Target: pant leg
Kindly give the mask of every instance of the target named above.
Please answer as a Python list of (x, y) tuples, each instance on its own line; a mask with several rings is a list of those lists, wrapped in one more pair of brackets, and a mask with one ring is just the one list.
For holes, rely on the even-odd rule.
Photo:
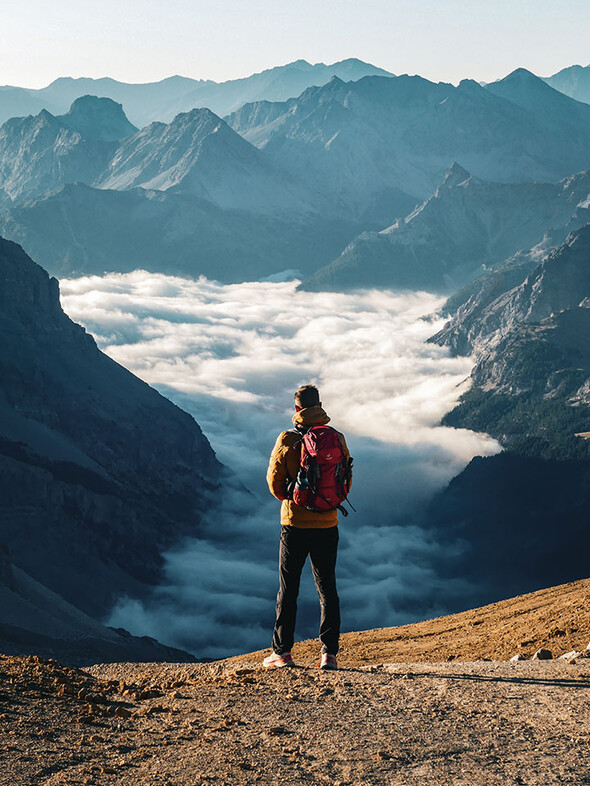
[(319, 637), (322, 645), (322, 652), (328, 652), (336, 656), (339, 648), (340, 621), (340, 613), (339, 598), (337, 592), (335, 571), (339, 536), (338, 527), (332, 527), (327, 529), (314, 531), (312, 544), (310, 548), (310, 560), (316, 588), (319, 596), (321, 608), (320, 633)]
[(272, 644), (274, 652), (281, 654), (291, 651), (293, 645), (297, 606), (297, 599), (299, 590), (301, 574), (308, 552), (308, 540), (305, 531), (288, 526), (281, 526), (281, 532), (279, 558), (279, 579), (280, 585), (277, 597), (276, 612), (276, 619)]

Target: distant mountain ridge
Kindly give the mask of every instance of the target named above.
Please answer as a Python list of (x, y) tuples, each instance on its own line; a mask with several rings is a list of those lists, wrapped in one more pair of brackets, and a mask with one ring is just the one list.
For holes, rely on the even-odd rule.
[(110, 98), (123, 105), (126, 113), (135, 125), (142, 127), (153, 121), (169, 122), (179, 113), (205, 107), (222, 116), (234, 111), (246, 102), (263, 99), (273, 101), (282, 100), (299, 95), (307, 86), (326, 83), (334, 74), (349, 82), (372, 73), (387, 76), (390, 72), (352, 58), (328, 65), (323, 63), (311, 64), (303, 60), (272, 68), (250, 76), (218, 83), (211, 80), (197, 80), (179, 76), (172, 76), (157, 82), (138, 84), (125, 83), (109, 78), (98, 79), (65, 77), (57, 79), (48, 86), (37, 90), (8, 86), (0, 87), (0, 124), (11, 117), (37, 113), (44, 108), (55, 114), (63, 113), (77, 97), (88, 94)]
[(380, 232), (365, 232), (353, 240), (336, 260), (303, 281), (303, 289), (331, 289), (339, 291), (359, 287), (418, 288), (447, 293), (484, 270), (524, 249), (542, 242), (551, 230), (552, 243), (562, 241), (568, 232), (586, 223), (590, 216), (588, 209), (583, 206), (590, 200), (590, 172), (584, 172), (556, 183), (491, 183), (476, 178), (455, 162), (448, 170), (434, 194), (404, 218)]
[[(568, 218), (553, 218), (551, 200), (536, 202), (538, 194), (562, 178), (589, 168), (590, 107), (568, 98), (522, 68), (486, 89), (466, 79), (457, 87), (416, 77), (368, 76), (347, 84), (335, 76), (324, 86), (307, 88), (296, 100), (248, 104), (224, 120), (206, 108), (179, 114), (170, 124), (154, 123), (135, 133), (120, 107), (109, 99), (79, 98), (70, 114), (54, 117), (48, 113), (5, 123), (1, 130), (0, 180), (5, 206), (0, 212), (0, 232), (24, 245), (55, 274), (131, 269), (138, 264), (148, 270), (210, 276), (225, 281), (254, 279), (297, 268), (305, 278), (333, 262), (345, 286), (418, 286), (439, 290), (460, 284), (481, 268), (532, 244)], [(451, 191), (455, 199), (429, 199), (454, 161), (470, 174), (465, 187), (458, 181)], [(318, 274), (315, 287), (335, 285), (329, 268)], [(87, 126), (105, 127), (101, 138), (93, 139)], [(515, 200), (513, 213), (502, 203), (501, 193)], [(476, 181), (496, 183), (493, 199), (491, 185), (475, 188)], [(568, 212), (565, 198), (559, 198), (559, 214)], [(527, 221), (516, 221), (516, 212), (527, 212)], [(120, 132), (113, 130), (118, 112)]]
[(554, 88), (576, 100), (590, 104), (590, 65), (583, 66), (579, 65), (573, 65), (560, 71), (552, 76), (543, 79)]

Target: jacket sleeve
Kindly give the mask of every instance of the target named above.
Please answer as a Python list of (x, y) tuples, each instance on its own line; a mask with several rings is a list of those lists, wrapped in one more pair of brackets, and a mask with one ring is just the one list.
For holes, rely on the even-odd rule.
[(287, 464), (287, 455), (289, 447), (285, 442), (286, 432), (282, 432), (278, 437), (270, 457), (267, 473), (267, 481), (270, 492), (279, 500), (283, 501), (286, 497), (288, 475)]

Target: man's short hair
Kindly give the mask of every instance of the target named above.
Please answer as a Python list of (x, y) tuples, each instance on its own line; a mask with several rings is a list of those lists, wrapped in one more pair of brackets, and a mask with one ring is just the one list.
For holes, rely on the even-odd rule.
[(299, 387), (294, 394), (295, 403), (302, 408), (312, 407), (321, 404), (319, 390), (315, 385), (307, 384)]

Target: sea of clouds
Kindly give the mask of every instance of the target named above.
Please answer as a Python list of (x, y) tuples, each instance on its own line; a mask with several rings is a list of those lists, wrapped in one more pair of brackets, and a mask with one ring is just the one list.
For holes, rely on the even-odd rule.
[[(194, 537), (167, 553), (164, 583), (145, 601), (121, 597), (107, 622), (188, 649), (201, 657), (218, 657), (268, 646), (272, 628), (277, 581), (279, 503), (267, 492), (265, 476), (269, 455), (279, 432), (291, 426), (293, 392), (301, 383), (316, 382), (334, 426), (345, 433), (356, 464), (351, 500), (358, 510), (341, 523), (338, 577), (345, 631), (405, 623), (469, 605), (470, 587), (462, 578), (439, 580), (435, 565), (465, 547), (419, 527), (419, 512), (476, 455), (489, 455), (500, 450), (496, 442), (484, 435), (437, 425), (466, 388), (471, 360), (451, 357), (445, 349), (424, 342), (444, 324), (435, 314), (442, 301), (427, 293), (399, 294), (373, 290), (347, 294), (302, 292), (293, 281), (222, 285), (205, 279), (190, 280), (140, 271), (61, 281), (64, 310), (96, 337), (99, 347), (193, 415), (232, 474), (221, 509), (209, 515)], [(319, 612), (310, 570), (306, 567), (299, 604), (298, 637), (315, 636)]]

